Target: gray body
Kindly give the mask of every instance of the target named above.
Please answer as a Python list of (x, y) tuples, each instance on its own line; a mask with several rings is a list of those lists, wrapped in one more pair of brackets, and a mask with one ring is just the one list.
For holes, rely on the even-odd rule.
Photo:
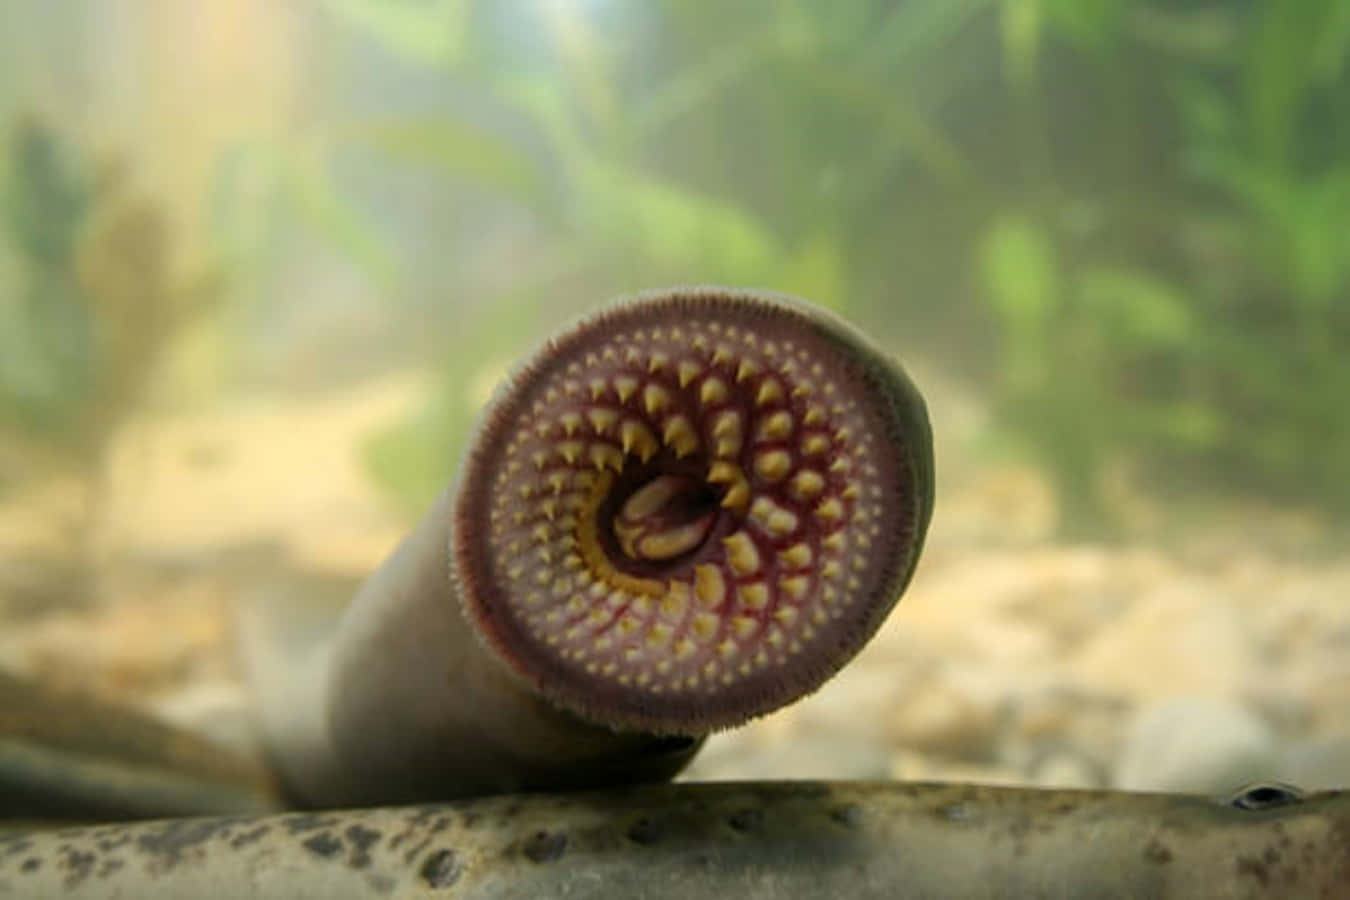
[(29, 898), (200, 897), (283, 898), (697, 898), (1009, 898), (1336, 898), (1350, 895), (1350, 792), (1327, 793), (1274, 809), (1243, 810), (1201, 797), (989, 788), (961, 785), (818, 783), (659, 785), (584, 794), (509, 796), (421, 807), (113, 825), (0, 837), (0, 896)]

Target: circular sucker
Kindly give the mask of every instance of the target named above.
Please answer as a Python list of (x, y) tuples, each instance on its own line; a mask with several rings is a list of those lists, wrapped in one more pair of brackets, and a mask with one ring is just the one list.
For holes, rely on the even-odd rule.
[(922, 399), (905, 374), (844, 322), (791, 297), (718, 288), (686, 288), (640, 295), (588, 316), (548, 341), (505, 381), (480, 423), (456, 487), (451, 555), (453, 574), (466, 615), (495, 654), (545, 697), (587, 720), (620, 729), (698, 735), (742, 723), (815, 690), (866, 644), (895, 603), (915, 569), (933, 506), (933, 466), (930, 428)]

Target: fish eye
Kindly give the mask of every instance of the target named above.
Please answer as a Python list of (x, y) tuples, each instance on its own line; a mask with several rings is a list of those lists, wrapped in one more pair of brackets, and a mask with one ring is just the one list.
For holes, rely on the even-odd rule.
[(1230, 797), (1226, 804), (1238, 809), (1253, 811), (1261, 811), (1295, 804), (1301, 802), (1305, 795), (1303, 791), (1292, 785), (1276, 782), (1267, 782), (1245, 786)]

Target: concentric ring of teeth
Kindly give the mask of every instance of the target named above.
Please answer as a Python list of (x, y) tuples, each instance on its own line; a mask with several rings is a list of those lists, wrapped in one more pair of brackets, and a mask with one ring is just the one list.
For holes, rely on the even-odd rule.
[[(605, 331), (580, 329), (574, 348), (521, 376), (510, 418), (498, 421), (504, 442), (492, 456), (479, 455), (488, 481), (479, 490), (487, 510), (485, 582), (476, 571), (460, 580), (508, 659), (565, 704), (612, 723), (672, 731), (717, 727), (765, 711), (813, 688), (859, 647), (880, 620), (863, 606), (895, 601), (875, 596), (895, 580), (898, 536), (883, 541), (887, 502), (912, 489), (883, 436), (897, 429), (883, 418), (885, 405), (855, 394), (853, 364), (835, 345), (739, 303), (723, 302), (650, 316), (618, 313)], [(731, 696), (744, 710), (704, 716), (699, 707)]]

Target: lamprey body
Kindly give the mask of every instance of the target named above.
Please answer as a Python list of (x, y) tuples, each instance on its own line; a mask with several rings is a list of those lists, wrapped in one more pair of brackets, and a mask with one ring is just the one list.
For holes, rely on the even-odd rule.
[(1350, 792), (1313, 795), (1293, 804), (1251, 810), (1192, 796), (1031, 790), (953, 785), (795, 782), (666, 785), (583, 794), (509, 796), (424, 807), (114, 825), (0, 837), (0, 896), (34, 898), (192, 897), (287, 898), (629, 898), (777, 900), (816, 898), (985, 898), (1069, 897), (1216, 900), (1223, 898), (1342, 898), (1350, 881)]
[(79, 694), (54, 689), (0, 672), (0, 823), (14, 818), (95, 820), (268, 811), (279, 808), (279, 800), (266, 773), (257, 764), (239, 758), (217, 746), (128, 709), (104, 704)]
[(315, 806), (423, 800), (525, 789), (551, 789), (667, 778), (687, 761), (703, 735), (768, 712), (818, 688), (871, 638), (902, 592), (918, 560), (934, 501), (931, 434), (922, 398), (902, 371), (845, 322), (791, 297), (718, 288), (686, 288), (640, 295), (587, 316), (548, 340), (505, 381), (483, 414), (455, 480), (417, 529), (360, 591), (329, 645), (308, 660), (267, 713), (270, 746), (297, 798)]

